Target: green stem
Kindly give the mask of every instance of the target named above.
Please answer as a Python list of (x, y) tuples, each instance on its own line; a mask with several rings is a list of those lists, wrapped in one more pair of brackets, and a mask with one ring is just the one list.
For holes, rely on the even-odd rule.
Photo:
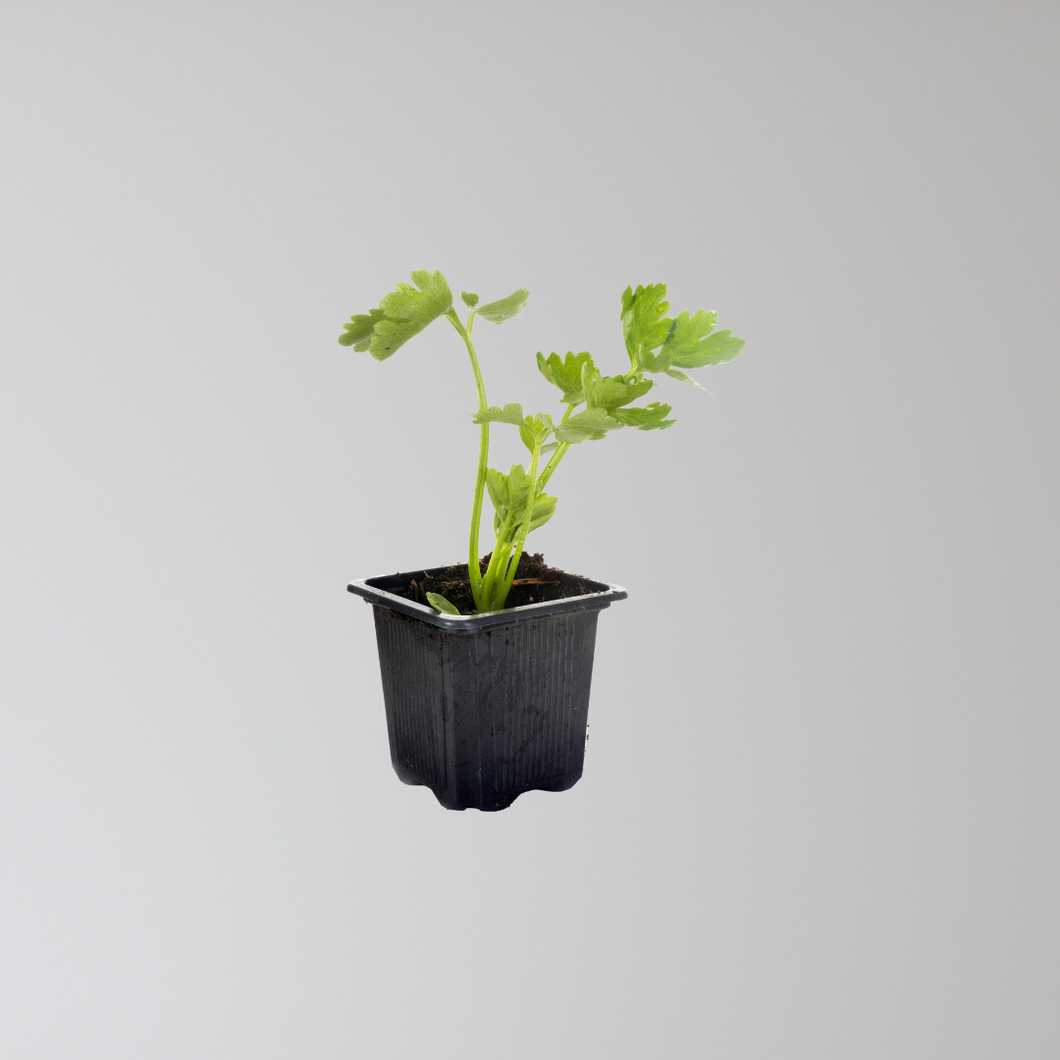
[(529, 481), (526, 506), (519, 532), (519, 536), (501, 586), (501, 591), (497, 593), (495, 610), (503, 607), (515, 576), (532, 519), (533, 503), (536, 496), (536, 478), (542, 440), (535, 438)]
[[(469, 542), (468, 575), (477, 611), (484, 611), (483, 580), (478, 561), (479, 534), (489, 448), (489, 423), (483, 423), (480, 428), (480, 443)], [(445, 315), (464, 340), (469, 354), (479, 400), (479, 411), (486, 411), (488, 406), (484, 385), (477, 357), (470, 336), (474, 315), (474, 310), (469, 314), (467, 328), (461, 323), (455, 309), (451, 309)]]
[[(571, 443), (559, 443), (553, 453), (538, 482), (535, 496), (539, 495), (565, 454), (570, 448)], [(578, 403), (573, 403), (568, 405), (561, 422), (565, 422), (570, 416)]]
[(510, 530), (510, 512), (499, 528), (496, 535), (496, 541), (483, 583), (483, 600), (486, 605), (481, 610), (493, 610), (492, 601), (497, 578), (505, 568), (512, 547), (508, 537)]
[(536, 491), (534, 495), (539, 496), (565, 454), (570, 449), (571, 443), (559, 443), (542, 473), (537, 483)]

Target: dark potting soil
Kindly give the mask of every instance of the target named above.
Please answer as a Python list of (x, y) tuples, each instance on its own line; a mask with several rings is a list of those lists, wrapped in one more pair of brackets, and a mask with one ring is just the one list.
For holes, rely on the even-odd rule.
[[(505, 603), (505, 609), (536, 602), (551, 601), (585, 595), (595, 591), (584, 584), (580, 577), (548, 566), (541, 553), (530, 555), (523, 552), (512, 585)], [(467, 563), (448, 566), (438, 575), (412, 581), (401, 596), (430, 607), (426, 594), (430, 592), (441, 595), (458, 608), (461, 614), (473, 614), (475, 610), (468, 574)], [(480, 559), (480, 570), (484, 575), (493, 553)]]

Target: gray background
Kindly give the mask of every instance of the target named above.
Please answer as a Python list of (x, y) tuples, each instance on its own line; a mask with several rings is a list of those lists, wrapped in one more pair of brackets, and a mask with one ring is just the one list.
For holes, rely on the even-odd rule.
[[(1055, 4), (424, 4), (7, 4), (2, 49), (3, 734), (0, 744), (0, 1046), (12, 1059), (385, 1057), (1054, 1058), (1060, 1050), (1057, 817), (1057, 64), (1060, 11)], [(631, 598), (602, 614), (585, 779), (565, 795), (529, 793), (504, 814), (448, 813), (390, 771), (370, 611), (344, 591), (346, 580), (461, 558), (476, 448), (474, 387), (456, 334), (439, 324), (382, 366), (335, 344), (342, 320), (369, 307), (414, 268), (442, 269), (454, 285), (494, 298), (526, 284), (529, 309), (503, 328), (476, 328), (490, 400), (553, 408), (533, 353), (588, 349), (613, 372), (623, 366), (617, 299), (626, 283), (668, 282), (675, 309), (711, 307), (748, 342), (739, 361), (699, 373), (714, 395), (665, 382), (679, 424), (665, 433), (626, 432), (572, 452), (554, 481), (560, 513), (530, 541), (557, 565), (627, 586)], [(497, 429), (493, 462), (516, 459), (517, 445)]]

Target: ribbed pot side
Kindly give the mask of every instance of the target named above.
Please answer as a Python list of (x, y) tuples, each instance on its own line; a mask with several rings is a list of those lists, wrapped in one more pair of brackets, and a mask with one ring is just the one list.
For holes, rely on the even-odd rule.
[(575, 785), (582, 773), (597, 622), (604, 600), (592, 606), (553, 614), (513, 614), (512, 622), (476, 628), (450, 630), (373, 603), (392, 762), (402, 782), (430, 787), (445, 808), (491, 811), (507, 808), (521, 792), (536, 789), (559, 791)]

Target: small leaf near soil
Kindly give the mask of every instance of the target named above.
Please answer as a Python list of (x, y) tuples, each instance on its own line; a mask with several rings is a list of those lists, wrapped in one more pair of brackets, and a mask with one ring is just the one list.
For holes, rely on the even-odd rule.
[(461, 612), (442, 595), (432, 592), (427, 592), (426, 596), (430, 605), (440, 612), (450, 614), (459, 615)]

